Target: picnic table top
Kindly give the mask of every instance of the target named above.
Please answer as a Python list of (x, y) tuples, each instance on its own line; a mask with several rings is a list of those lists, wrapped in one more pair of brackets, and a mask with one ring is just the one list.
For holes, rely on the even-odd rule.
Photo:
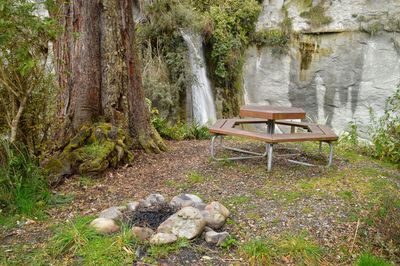
[(245, 105), (240, 108), (240, 117), (249, 117), (265, 119), (273, 120), (282, 119), (304, 119), (306, 116), (304, 109), (293, 107), (277, 106), (265, 105)]

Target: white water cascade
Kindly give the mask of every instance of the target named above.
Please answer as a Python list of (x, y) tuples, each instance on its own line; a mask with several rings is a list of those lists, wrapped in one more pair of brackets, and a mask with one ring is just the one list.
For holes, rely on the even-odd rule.
[(188, 47), (191, 67), (193, 75), (195, 79), (192, 86), (192, 99), (193, 117), (195, 122), (200, 125), (204, 125), (212, 123), (216, 121), (216, 112), (212, 93), (210, 81), (207, 77), (207, 73), (204, 54), (204, 49), (202, 43), (202, 39), (200, 35), (191, 33), (186, 33), (182, 31), (182, 36), (186, 43)]

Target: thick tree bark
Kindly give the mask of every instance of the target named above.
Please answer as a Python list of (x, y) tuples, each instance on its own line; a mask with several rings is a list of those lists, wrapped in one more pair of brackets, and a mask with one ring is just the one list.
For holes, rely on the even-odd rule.
[(72, 56), (73, 98), (75, 95), (75, 106), (69, 106), (72, 107), (68, 111), (71, 118), (74, 131), (77, 131), (82, 125), (92, 123), (101, 113), (100, 95), (101, 89), (101, 72), (100, 39), (100, 17), (101, 7), (100, 0), (79, 0), (74, 1), (73, 14), (73, 32), (79, 35), (74, 40), (72, 52)]
[(124, 53), (122, 43), (121, 35), (119, 30), (121, 23), (118, 6), (118, 1), (112, 0), (102, 0), (103, 8), (101, 18), (102, 23), (101, 46), (102, 70), (102, 87), (101, 91), (102, 107), (105, 119), (107, 121), (117, 126), (122, 127), (126, 126), (125, 115), (123, 114), (127, 113), (125, 106), (127, 105), (123, 97), (126, 92), (125, 87), (127, 84), (127, 73), (124, 58)]
[(161, 138), (152, 125), (150, 119), (150, 112), (145, 100), (144, 90), (142, 84), (141, 70), (136, 47), (135, 32), (135, 27), (132, 12), (133, 8), (132, 4), (133, 0), (118, 0), (120, 6), (121, 26), (121, 32), (122, 40), (125, 56), (125, 60), (128, 73), (127, 95), (128, 101), (129, 125), (130, 135), (148, 152), (153, 152), (157, 153), (166, 148)]
[(64, 128), (58, 138), (65, 140), (77, 132), (82, 125), (92, 123), (102, 116), (109, 122), (120, 127), (128, 125), (130, 134), (135, 141), (148, 152), (159, 152), (166, 148), (160, 136), (151, 124), (149, 108), (146, 103), (142, 85), (141, 72), (135, 44), (135, 35), (132, 4), (132, 0), (73, 0), (66, 2), (60, 0), (59, 4), (63, 6), (61, 22), (65, 30), (55, 45), (56, 63), (56, 69), (59, 77), (58, 81), (64, 92), (60, 115)]
[(101, 6), (100, 0), (76, 0), (59, 3), (62, 5), (62, 16), (60, 16), (60, 23), (64, 27), (64, 31), (55, 44), (56, 66), (59, 84), (63, 90), (62, 99), (62, 103), (59, 114), (63, 126), (60, 133), (60, 138), (67, 138), (74, 134), (82, 125), (91, 123), (97, 119), (101, 113), (100, 96), (101, 98), (101, 83), (100, 22)]

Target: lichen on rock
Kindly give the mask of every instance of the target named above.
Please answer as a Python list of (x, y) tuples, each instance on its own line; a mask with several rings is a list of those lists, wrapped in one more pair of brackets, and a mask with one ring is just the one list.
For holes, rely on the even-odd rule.
[(91, 126), (84, 126), (69, 142), (60, 153), (52, 158), (46, 163), (45, 168), (50, 180), (50, 184), (56, 184), (63, 180), (64, 177), (75, 174), (86, 174), (91, 175), (99, 173), (105, 170), (109, 167), (116, 167), (121, 164), (129, 162), (133, 160), (133, 155), (128, 149), (128, 140), (122, 129), (120, 129), (108, 123), (98, 123)]

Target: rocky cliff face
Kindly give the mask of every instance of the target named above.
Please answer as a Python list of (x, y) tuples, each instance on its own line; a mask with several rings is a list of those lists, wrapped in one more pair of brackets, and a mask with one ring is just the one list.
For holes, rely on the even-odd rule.
[(385, 99), (394, 93), (396, 85), (400, 83), (400, 0), (395, 0), (321, 0), (265, 0), (256, 30), (278, 29), (285, 17), (291, 20), (293, 33), (287, 53), (280, 55), (274, 54), (272, 48), (266, 47), (261, 48), (251, 47), (247, 51), (243, 82), (245, 93), (245, 103), (295, 106), (304, 108), (312, 119), (331, 125), (337, 132), (344, 131), (349, 121), (355, 121), (361, 125), (361, 135), (365, 135), (366, 129), (370, 120), (369, 109), (371, 108), (378, 114), (382, 113)]

